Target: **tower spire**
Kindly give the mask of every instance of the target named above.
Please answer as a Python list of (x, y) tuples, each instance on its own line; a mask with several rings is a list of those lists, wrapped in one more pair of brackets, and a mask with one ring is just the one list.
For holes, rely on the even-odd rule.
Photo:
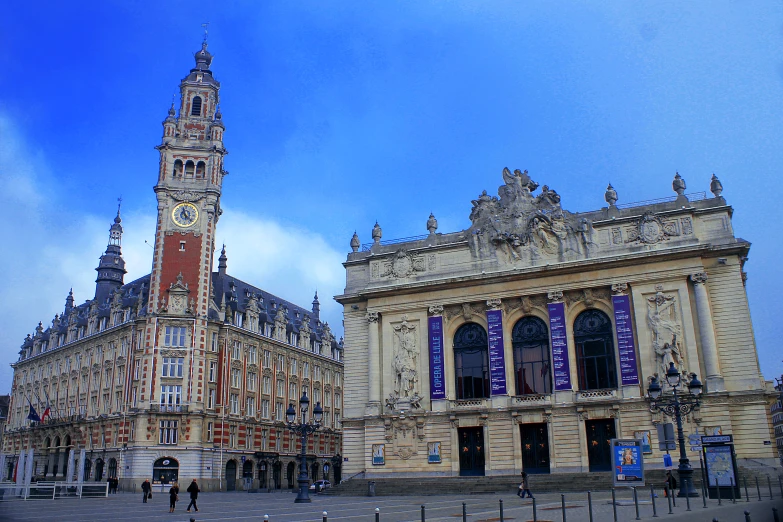
[(312, 312), (314, 317), (317, 321), (320, 320), (320, 303), (318, 297), (317, 290), (316, 290), (312, 304)]
[(108, 244), (105, 252), (100, 258), (99, 264), (96, 270), (98, 274), (96, 281), (96, 289), (95, 298), (100, 305), (109, 297), (111, 292), (119, 288), (123, 285), (124, 274), (128, 272), (124, 268), (125, 263), (122, 257), (121, 249), (122, 229), (120, 212), (121, 206), (121, 198), (118, 198), (118, 207), (117, 214), (110, 227)]

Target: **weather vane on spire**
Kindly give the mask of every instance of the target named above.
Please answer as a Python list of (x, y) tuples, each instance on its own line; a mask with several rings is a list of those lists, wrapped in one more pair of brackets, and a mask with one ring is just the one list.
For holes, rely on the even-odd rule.
[(201, 25), (204, 29), (204, 41), (205, 45), (207, 43), (208, 31), (208, 26), (210, 22), (205, 22), (207, 23), (202, 23)]

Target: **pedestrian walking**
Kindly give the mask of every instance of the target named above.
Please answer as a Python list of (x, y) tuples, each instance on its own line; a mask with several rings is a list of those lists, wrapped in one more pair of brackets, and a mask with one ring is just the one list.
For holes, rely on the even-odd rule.
[(667, 471), (666, 476), (665, 483), (666, 487), (664, 490), (666, 496), (666, 488), (674, 495), (674, 491), (676, 490), (677, 486), (677, 482), (673, 475), (672, 475), (671, 471)]
[(175, 511), (176, 503), (178, 500), (179, 487), (177, 482), (175, 481), (172, 485), (169, 491), (170, 497), (170, 513), (173, 513)]
[(151, 485), (148, 479), (144, 479), (146, 480), (142, 483), (141, 487), (143, 494), (143, 503), (147, 503), (148, 498), (151, 498)]
[(525, 498), (525, 494), (527, 494), (529, 498), (533, 498), (532, 494), (529, 488), (528, 476), (526, 472), (522, 470), (521, 475), (522, 480), (519, 486), (518, 496), (521, 498)]
[(197, 513), (199, 510), (197, 506), (197, 502), (198, 494), (200, 490), (198, 485), (196, 479), (193, 479), (191, 484), (189, 486), (186, 491), (190, 494), (190, 502), (187, 508), (187, 512), (190, 512), (191, 505)]

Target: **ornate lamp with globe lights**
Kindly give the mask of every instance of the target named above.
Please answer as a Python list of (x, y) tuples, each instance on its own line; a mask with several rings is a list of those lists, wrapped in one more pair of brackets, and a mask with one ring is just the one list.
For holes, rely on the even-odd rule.
[(312, 418), (308, 422), (307, 417), (310, 401), (305, 391), (299, 401), (301, 416), (299, 422), (295, 422), (297, 414), (293, 403), (290, 403), (286, 411), (287, 428), (291, 431), (301, 436), (300, 470), (298, 478), (299, 492), (294, 503), (310, 503), (308, 471), (306, 461), (306, 453), (308, 436), (318, 430), (320, 427), (323, 415), (323, 410), (319, 402), (315, 405)]
[(690, 374), (690, 380), (687, 384), (688, 394), (683, 394), (683, 376), (672, 361), (665, 375), (666, 382), (672, 393), (664, 395), (662, 387), (658, 379), (658, 375), (652, 376), (647, 392), (647, 398), (650, 402), (650, 412), (658, 411), (675, 419), (677, 427), (678, 444), (680, 453), (678, 472), (680, 479), (680, 486), (679, 497), (695, 497), (699, 496), (693, 485), (692, 475), (693, 471), (686, 453), (685, 440), (682, 422), (682, 416), (687, 415), (696, 410), (700, 407), (699, 399), (703, 390), (703, 386), (694, 372)]

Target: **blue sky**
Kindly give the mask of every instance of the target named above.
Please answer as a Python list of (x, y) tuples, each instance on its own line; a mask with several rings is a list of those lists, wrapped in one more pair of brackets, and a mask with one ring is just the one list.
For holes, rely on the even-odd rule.
[(227, 242), (230, 273), (307, 307), (317, 287), (326, 319), (341, 333), (341, 309), (329, 299), (344, 286), (343, 262), (354, 229), (365, 243), (377, 219), (387, 239), (423, 234), (430, 211), (438, 218), (442, 233), (467, 228), (471, 200), (483, 190), (495, 193), (503, 167), (527, 169), (535, 180), (559, 191), (565, 209), (578, 212), (602, 207), (604, 188), (611, 181), (623, 203), (670, 196), (672, 175), (679, 170), (691, 192), (708, 190), (711, 173), (719, 175), (733, 209), (735, 234), (752, 242), (747, 288), (763, 372), (768, 379), (783, 374), (779, 297), (783, 292), (778, 259), (782, 242), (777, 184), (783, 159), (783, 8), (779, 2), (419, 2), (160, 2), (12, 3), (0, 21), (0, 229), (5, 239), (5, 283), (0, 289), (0, 390), (10, 389), (10, 367), (24, 336), (61, 311), (70, 286), (80, 302), (93, 296), (96, 261), (105, 246), (118, 195), (123, 197), (124, 251), (130, 279), (150, 272), (155, 204), (153, 193), (163, 118), (202, 41), (201, 23), (209, 21), (209, 49), (215, 56), (212, 69), (220, 82), (228, 158), (218, 242)]

